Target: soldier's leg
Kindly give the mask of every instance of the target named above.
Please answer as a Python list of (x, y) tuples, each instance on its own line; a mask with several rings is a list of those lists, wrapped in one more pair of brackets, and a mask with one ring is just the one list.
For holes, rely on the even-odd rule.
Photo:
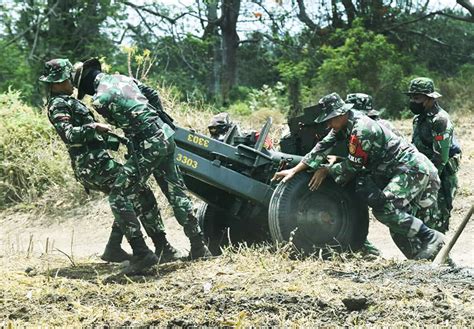
[(177, 260), (182, 257), (178, 250), (171, 246), (166, 237), (165, 229), (159, 209), (157, 205), (156, 198), (147, 184), (138, 194), (137, 203), (136, 201), (135, 208), (139, 219), (148, 235), (152, 240), (155, 246), (155, 253), (160, 259), (160, 263), (163, 263)]
[(155, 171), (155, 177), (162, 181), (159, 183), (172, 208), (177, 221), (183, 226), (184, 232), (190, 240), (191, 245), (190, 258), (206, 257), (211, 255), (207, 247), (205, 246), (203, 236), (197, 219), (193, 213), (193, 205), (191, 200), (186, 194), (186, 187), (181, 174), (175, 163), (174, 156), (174, 151), (175, 145), (173, 140), (170, 148), (170, 152), (160, 165), (157, 171)]
[(139, 153), (134, 157), (129, 158), (120, 171), (109, 196), (109, 200), (114, 216), (119, 224), (127, 239), (132, 247), (134, 256), (130, 265), (125, 271), (127, 273), (133, 273), (138, 272), (155, 264), (159, 261), (158, 257), (152, 252), (147, 247), (140, 229), (140, 225), (133, 205), (138, 205), (138, 195), (148, 178), (161, 161), (160, 154), (166, 154), (166, 143), (156, 142), (146, 149)]
[[(427, 227), (420, 218), (413, 215), (413, 207), (418, 206), (417, 201), (421, 199), (425, 190), (429, 184), (430, 178), (428, 175), (417, 173), (404, 174), (402, 173), (392, 178), (392, 179), (386, 187), (383, 192), (386, 197), (385, 205), (373, 209), (374, 216), (380, 221), (385, 224), (390, 228), (392, 235), (399, 235), (407, 240), (418, 237), (421, 241), (421, 248), (418, 254), (424, 258), (428, 258), (432, 256), (442, 244), (442, 235), (438, 232), (432, 230)], [(408, 245), (405, 247), (409, 250), (412, 246)], [(408, 252), (401, 248), (402, 252)]]
[(441, 186), (438, 193), (437, 205), (438, 211), (436, 216), (434, 216), (427, 221), (427, 225), (432, 228), (444, 233), (448, 231), (449, 227), (450, 214), (453, 206), (453, 202), (457, 189), (457, 179), (456, 175), (450, 175), (445, 172), (441, 175)]
[[(96, 153), (89, 153), (88, 164), (84, 167), (77, 168), (76, 176), (86, 189), (100, 191), (106, 194), (109, 194), (112, 188), (114, 182), (117, 177), (122, 165), (114, 160), (105, 150), (101, 150)], [(131, 255), (130, 255), (122, 249), (121, 245), (123, 238), (123, 234), (118, 223), (114, 220), (109, 238), (104, 251), (100, 258), (103, 260), (109, 262), (120, 262), (131, 259)]]

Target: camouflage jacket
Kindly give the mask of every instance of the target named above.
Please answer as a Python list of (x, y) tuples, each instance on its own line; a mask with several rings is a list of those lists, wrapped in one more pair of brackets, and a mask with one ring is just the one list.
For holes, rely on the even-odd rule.
[(344, 184), (351, 180), (358, 173), (366, 171), (379, 177), (384, 177), (389, 180), (397, 174), (409, 172), (430, 174), (437, 170), (426, 157), (409, 144), (402, 138), (396, 135), (387, 128), (357, 111), (349, 111), (349, 120), (345, 130), (345, 137), (347, 135), (349, 156), (346, 159), (329, 167), (329, 172), (334, 179), (340, 184)]
[(106, 158), (110, 158), (107, 152), (107, 148), (113, 141), (105, 138), (96, 132), (94, 125), (96, 121), (92, 113), (82, 102), (71, 96), (65, 95), (54, 95), (49, 99), (48, 106), (48, 118), (63, 141), (68, 149), (70, 154), (74, 170), (84, 166), (95, 159)]
[[(96, 92), (93, 98), (93, 105), (102, 116), (111, 124), (123, 130), (126, 135), (133, 135), (144, 131), (158, 119), (158, 114), (155, 109), (148, 106), (149, 102), (147, 98), (142, 92), (137, 81), (127, 76), (116, 74), (112, 75), (103, 73), (97, 75), (94, 82)], [(154, 95), (151, 94), (151, 88), (146, 88), (142, 85), (142, 90), (144, 90), (153, 101), (155, 107), (161, 106), (158, 94)], [(162, 128), (166, 138), (170, 137), (173, 133), (172, 129), (165, 123)]]
[(103, 137), (97, 133), (94, 127), (95, 119), (92, 112), (80, 101), (71, 96), (65, 95), (56, 95), (51, 98), (48, 103), (48, 116), (50, 121), (53, 125), (59, 135), (69, 149), (85, 146), (92, 143), (105, 145), (105, 141)]
[[(341, 131), (337, 133), (332, 129), (322, 140), (318, 142), (312, 150), (307, 154), (305, 156), (302, 161), (311, 168), (316, 169), (324, 162), (326, 158), (331, 152), (333, 147), (337, 141), (344, 140), (348, 141), (347, 137), (348, 131)], [(376, 119), (378, 123), (383, 125), (397, 135), (402, 136), (389, 121), (381, 119)], [(356, 112), (360, 115), (364, 115), (364, 113), (356, 110), (352, 110), (352, 112)]]
[(302, 162), (313, 169), (317, 169), (325, 160), (332, 150), (333, 147), (337, 141), (345, 139), (344, 132), (338, 132), (331, 130), (327, 135), (314, 146), (312, 150), (303, 157)]
[(450, 120), (449, 114), (445, 111), (436, 102), (433, 110), (430, 112), (414, 116), (413, 127), (413, 133), (412, 142), (420, 152), (426, 155), (441, 173), (449, 159), (449, 152), (453, 143), (454, 127)]

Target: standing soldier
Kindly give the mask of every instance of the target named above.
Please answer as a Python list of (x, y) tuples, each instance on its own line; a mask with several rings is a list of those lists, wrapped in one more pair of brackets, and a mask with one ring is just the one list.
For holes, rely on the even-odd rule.
[[(341, 162), (324, 166), (318, 164), (319, 168), (308, 184), (311, 190), (317, 189), (329, 173), (337, 183), (343, 185), (350, 181), (357, 174), (363, 171), (367, 171), (369, 175), (384, 177), (389, 184), (382, 186), (365, 186), (371, 190), (368, 194), (368, 203), (377, 219), (389, 227), (391, 231), (408, 239), (416, 236), (421, 242), (421, 246), (414, 258), (421, 259), (430, 259), (434, 257), (442, 246), (444, 238), (443, 234), (426, 226), (423, 221), (431, 216), (432, 207), (436, 207), (437, 192), (439, 188), (439, 181), (436, 170), (431, 162), (403, 139), (397, 136), (390, 130), (357, 111), (350, 110), (354, 104), (346, 104), (335, 92), (320, 99), (321, 113), (316, 120), (317, 123), (327, 122), (328, 126), (336, 133), (342, 132), (347, 137), (349, 156)], [(305, 170), (318, 162), (313, 161), (311, 152), (296, 167), (275, 173), (275, 179), (281, 179), (285, 182), (292, 178), (296, 173)]]
[(113, 212), (133, 250), (134, 257), (125, 272), (134, 273), (150, 267), (158, 262), (157, 257), (146, 246), (142, 236), (136, 214), (133, 208), (136, 190), (153, 174), (157, 177), (164, 176), (169, 188), (168, 196), (178, 222), (183, 226), (185, 234), (190, 240), (191, 245), (190, 258), (206, 257), (211, 255), (204, 242), (203, 236), (197, 220), (193, 213), (192, 203), (185, 193), (185, 185), (174, 161), (174, 151), (176, 146), (173, 137), (174, 132), (169, 125), (161, 119), (157, 109), (149, 104), (148, 100), (140, 90), (135, 80), (119, 74), (111, 75), (102, 73), (100, 62), (96, 59), (91, 59), (75, 65), (73, 83), (78, 88), (80, 100), (85, 94), (93, 95), (93, 105), (102, 116), (110, 123), (123, 130), (125, 134), (133, 143), (134, 151), (121, 169), (109, 196), (109, 200)]
[[(53, 59), (45, 63), (45, 74), (38, 79), (48, 84), (49, 91), (48, 108), (48, 117), (68, 149), (76, 179), (83, 185), (86, 190), (96, 190), (109, 194), (122, 166), (111, 157), (107, 149), (117, 150), (120, 142), (112, 136), (105, 134), (110, 130), (109, 126), (96, 121), (91, 111), (81, 102), (72, 96), (73, 92), (73, 86), (71, 81), (72, 65), (68, 59)], [(148, 186), (145, 186), (138, 191), (134, 208), (147, 233), (152, 239), (155, 245), (157, 254), (161, 256), (161, 262), (176, 260), (179, 252), (169, 244), (166, 239), (155, 197)], [(120, 247), (124, 234), (115, 220), (109, 240), (101, 259), (111, 262), (119, 262), (132, 258)]]
[(438, 215), (428, 223), (429, 226), (444, 233), (449, 229), (449, 225), (450, 213), (453, 207), (453, 202), (458, 186), (457, 176), (461, 155), (461, 150), (454, 137), (454, 127), (447, 112), (441, 108), (437, 100), (442, 95), (435, 91), (433, 80), (421, 77), (413, 79), (410, 83), (408, 92), (406, 93), (410, 99), (409, 108), (415, 115), (413, 122), (413, 133), (412, 142), (420, 152), (426, 155), (436, 167), (441, 181), (441, 185), (438, 195)]

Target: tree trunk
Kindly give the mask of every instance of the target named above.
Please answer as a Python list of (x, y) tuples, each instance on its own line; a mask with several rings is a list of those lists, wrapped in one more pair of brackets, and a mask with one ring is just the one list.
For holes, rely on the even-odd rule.
[(302, 106), (301, 107), (300, 97), (301, 87), (300, 80), (298, 79), (291, 79), (288, 83), (288, 96), (289, 100), (290, 108), (288, 115), (289, 119), (296, 116), (300, 114)]
[(210, 0), (206, 2), (206, 14), (208, 23), (205, 29), (203, 38), (208, 42), (208, 53), (211, 60), (212, 70), (208, 77), (208, 85), (207, 87), (209, 98), (215, 101), (216, 103), (221, 104), (222, 100), (220, 99), (222, 62), (222, 47), (221, 38), (219, 34), (217, 20), (218, 22), (217, 10), (218, 4), (218, 0)]
[(222, 20), (220, 25), (222, 33), (222, 73), (221, 94), (223, 105), (228, 105), (230, 92), (237, 82), (237, 52), (239, 44), (239, 38), (236, 27), (240, 9), (240, 0), (223, 0), (222, 7)]

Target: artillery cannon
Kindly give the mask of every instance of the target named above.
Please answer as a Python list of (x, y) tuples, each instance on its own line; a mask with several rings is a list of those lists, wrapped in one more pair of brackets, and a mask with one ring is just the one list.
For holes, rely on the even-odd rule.
[[(315, 142), (319, 127), (314, 125), (314, 108), (307, 108), (302, 116), (289, 120), (290, 134), (281, 140), (282, 151), (291, 150), (292, 154), (268, 150), (263, 147), (271, 126), (271, 118), (264, 126), (254, 147), (241, 143), (241, 137), (236, 135), (237, 127), (233, 127), (222, 142), (188, 129), (176, 127), (175, 140), (178, 146), (175, 155), (176, 162), (182, 171), (185, 182), (190, 191), (205, 202), (199, 207), (197, 215), (211, 251), (216, 254), (220, 253), (220, 247), (232, 243), (245, 242), (250, 244), (265, 241), (284, 242), (291, 238), (296, 247), (306, 253), (311, 253), (317, 248), (331, 247), (341, 249), (351, 248), (355, 250), (361, 247), (368, 233), (368, 208), (357, 197), (351, 187), (341, 187), (328, 178), (316, 192), (311, 192), (307, 186), (311, 173), (301, 173), (285, 184), (270, 181), (276, 171), (284, 166), (289, 167), (296, 165), (301, 159), (301, 155), (307, 152)], [(344, 152), (345, 147), (340, 147), (338, 152)]]

